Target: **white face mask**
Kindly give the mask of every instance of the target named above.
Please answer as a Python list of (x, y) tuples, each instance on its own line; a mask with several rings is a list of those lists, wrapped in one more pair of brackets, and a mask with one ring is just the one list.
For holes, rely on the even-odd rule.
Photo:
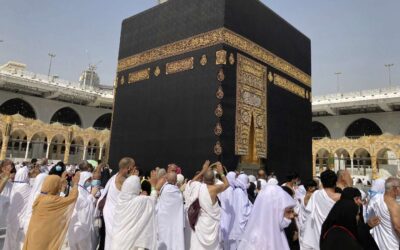
[(280, 229), (283, 230), (289, 226), (291, 223), (293, 221), (285, 217), (284, 216), (280, 224)]

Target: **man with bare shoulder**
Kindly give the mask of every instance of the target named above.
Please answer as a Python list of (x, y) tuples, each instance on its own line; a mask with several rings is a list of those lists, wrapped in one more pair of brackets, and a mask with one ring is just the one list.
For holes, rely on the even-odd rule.
[(323, 224), (330, 211), (334, 205), (340, 198), (340, 194), (335, 192), (337, 177), (336, 173), (331, 170), (326, 170), (321, 173), (321, 180), (323, 189), (313, 192), (310, 198), (304, 211), (306, 217), (304, 227), (304, 233), (302, 239), (302, 249), (319, 249), (320, 232)]
[(219, 243), (220, 219), (220, 207), (218, 201), (217, 195), (229, 187), (229, 184), (224, 173), (222, 164), (217, 161), (216, 166), (217, 173), (222, 177), (223, 184), (215, 184), (215, 178), (214, 171), (208, 168), (208, 165), (203, 166), (203, 183), (200, 188), (198, 198), (201, 209), (199, 215), (198, 220), (195, 226), (195, 232), (191, 239), (191, 249), (221, 249)]
[(119, 165), (119, 172), (109, 179), (103, 193), (101, 198), (99, 200), (99, 204), (102, 199), (106, 199), (103, 210), (103, 214), (105, 225), (106, 230), (105, 245), (105, 249), (110, 249), (111, 245), (111, 238), (114, 213), (114, 209), (117, 202), (118, 196), (121, 190), (123, 182), (127, 179), (133, 170), (134, 172), (135, 164), (135, 160), (129, 157), (125, 157), (120, 160)]
[(372, 205), (374, 213), (378, 216), (381, 220), (380, 224), (373, 228), (372, 231), (373, 236), (380, 250), (381, 249), (399, 249), (400, 231), (400, 206), (395, 199), (400, 197), (400, 179), (391, 177), (385, 181), (385, 193), (376, 198)]

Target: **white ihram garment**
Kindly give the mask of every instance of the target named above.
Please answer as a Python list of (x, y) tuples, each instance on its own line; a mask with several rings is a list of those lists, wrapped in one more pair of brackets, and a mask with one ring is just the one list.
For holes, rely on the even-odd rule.
[(106, 235), (105, 240), (105, 250), (107, 250), (111, 249), (111, 248), (113, 229), (114, 212), (115, 206), (117, 202), (118, 196), (120, 192), (116, 186), (115, 182), (117, 174), (113, 176), (112, 176), (107, 183), (101, 198), (100, 197), (99, 202), (107, 195), (105, 204), (103, 210), (103, 219), (104, 217)]
[(197, 199), (199, 194), (199, 190), (201, 186), (201, 183), (197, 181), (189, 181), (186, 185), (185, 191), (183, 193), (185, 203), (184, 204), (185, 226), (184, 231), (185, 245), (185, 249), (190, 249), (191, 239), (193, 233), (189, 223), (188, 217), (188, 213), (187, 212), (191, 204)]
[(372, 229), (372, 234), (380, 250), (381, 249), (399, 249), (399, 237), (398, 237), (391, 221), (389, 210), (384, 200), (384, 194), (378, 194), (375, 199), (374, 203), (370, 205), (372, 206), (376, 216), (380, 217), (380, 222), (377, 226)]
[(22, 249), (24, 241), (25, 234), (23, 229), (25, 217), (26, 210), (31, 189), (29, 182), (29, 171), (27, 167), (21, 167), (17, 172), (14, 181), (11, 193), (10, 200), (10, 205), (8, 214), (7, 223), (6, 237), (4, 245), (3, 250), (9, 250)]
[(28, 229), (31, 216), (32, 216), (32, 206), (37, 197), (39, 196), (41, 192), (41, 188), (43, 183), (45, 179), (48, 175), (47, 173), (42, 173), (38, 175), (37, 175), (34, 181), (29, 198), (25, 215), (24, 226), (24, 232), (26, 233)]
[(156, 212), (158, 228), (158, 250), (185, 250), (184, 237), (184, 219), (183, 198), (181, 192), (177, 186), (166, 183), (160, 191), (160, 195), (157, 204), (156, 208)]
[(125, 180), (121, 189), (115, 209), (112, 242), (111, 250), (133, 250), (140, 249), (157, 250), (157, 242), (156, 238), (157, 234), (157, 226), (155, 220), (155, 207), (156, 197), (146, 196), (139, 196), (141, 189), (140, 179), (136, 176), (131, 176)]
[(196, 223), (194, 235), (192, 237), (191, 246), (190, 250), (217, 250), (221, 249), (219, 242), (220, 226), (220, 218), (221, 220), (220, 212), (220, 208), (218, 202), (212, 203), (211, 197), (209, 193), (208, 188), (206, 184), (202, 184), (200, 188), (199, 197), (200, 208), (201, 207), (197, 223)]
[(335, 203), (335, 201), (330, 198), (324, 189), (318, 190), (313, 193), (307, 205), (306, 210), (308, 214), (307, 218), (304, 225), (304, 233), (303, 237), (302, 242), (304, 249), (319, 249), (320, 232), (321, 232), (322, 225), (329, 213)]
[(248, 221), (247, 226), (241, 238), (238, 248), (238, 250), (289, 250), (288, 242), (283, 228), (281, 228), (281, 224), (284, 219), (284, 212), (286, 208), (291, 208), (295, 206), (295, 201), (280, 187), (276, 185), (268, 184), (258, 195), (253, 207), (253, 209)]

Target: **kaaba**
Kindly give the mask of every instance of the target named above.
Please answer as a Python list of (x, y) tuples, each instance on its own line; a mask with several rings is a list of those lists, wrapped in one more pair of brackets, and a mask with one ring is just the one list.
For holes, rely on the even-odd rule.
[(220, 161), (230, 170), (239, 169), (253, 173), (260, 167), (273, 172), (283, 181), (288, 173), (295, 171), (303, 178), (310, 178), (312, 174), (311, 129), (311, 42), (308, 38), (258, 0), (171, 0), (128, 18), (122, 22), (110, 146), (110, 165), (117, 169), (119, 159), (126, 156), (132, 156), (143, 170), (148, 170), (158, 166), (163, 167), (172, 162), (182, 167), (184, 175), (190, 178), (200, 168), (205, 160)]

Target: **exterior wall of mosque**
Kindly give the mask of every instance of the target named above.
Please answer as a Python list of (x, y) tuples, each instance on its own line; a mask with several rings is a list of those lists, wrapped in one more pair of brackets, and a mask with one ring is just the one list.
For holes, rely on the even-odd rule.
[(92, 127), (97, 118), (104, 114), (112, 113), (111, 109), (100, 108), (80, 105), (60, 101), (45, 99), (46, 98), (32, 96), (6, 91), (0, 90), (0, 105), (9, 100), (15, 98), (19, 98), (29, 103), (33, 108), (36, 114), (36, 118), (46, 123), (50, 123), (50, 121), (55, 112), (64, 107), (69, 107), (76, 111), (81, 119), (82, 123), (82, 128), (87, 128)]
[(400, 112), (393, 112), (369, 113), (355, 114), (347, 115), (327, 116), (313, 117), (312, 121), (317, 121), (321, 123), (326, 126), (330, 133), (332, 139), (336, 139), (344, 137), (346, 131), (350, 124), (357, 120), (357, 119), (364, 118), (368, 119), (376, 123), (381, 129), (383, 134), (387, 133), (394, 135), (400, 135)]

